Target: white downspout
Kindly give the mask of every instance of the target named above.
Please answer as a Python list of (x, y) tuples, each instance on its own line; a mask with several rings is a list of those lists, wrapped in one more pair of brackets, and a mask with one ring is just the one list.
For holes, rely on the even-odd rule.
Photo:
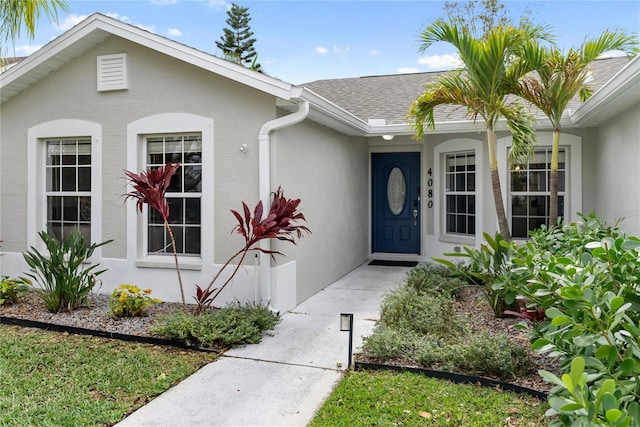
[[(270, 135), (272, 131), (278, 130), (298, 123), (304, 120), (308, 116), (309, 110), (309, 102), (303, 99), (299, 99), (298, 110), (294, 113), (264, 123), (260, 130), (258, 139), (259, 145), (259, 196), (264, 208), (264, 212), (268, 212), (270, 208), (270, 195), (271, 191), (270, 172)], [(261, 291), (266, 288), (266, 302), (271, 305), (271, 282), (270, 255), (260, 252), (260, 277)], [(264, 250), (270, 250), (270, 240), (266, 239), (260, 242), (260, 248)]]

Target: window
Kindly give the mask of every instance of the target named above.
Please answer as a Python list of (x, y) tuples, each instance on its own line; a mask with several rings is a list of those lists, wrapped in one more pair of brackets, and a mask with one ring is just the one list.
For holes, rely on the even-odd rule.
[[(181, 166), (173, 177), (167, 191), (166, 197), (170, 208), (169, 221), (176, 243), (176, 250), (179, 255), (201, 255), (201, 235), (202, 215), (201, 210), (202, 188), (202, 138), (200, 134), (182, 134), (180, 135), (146, 136), (146, 168), (156, 168), (169, 162), (174, 163), (180, 162)], [(154, 209), (148, 209), (148, 219), (147, 250), (148, 254), (173, 254), (169, 237), (161, 217)]]
[[(551, 148), (537, 149), (527, 164), (512, 167), (510, 173), (511, 219), (512, 236), (518, 238), (527, 238), (529, 232), (538, 228), (542, 225), (548, 225), (549, 215), (550, 185)], [(564, 215), (566, 163), (566, 156), (565, 149), (561, 148), (558, 159), (558, 215), (561, 219)]]
[(63, 240), (76, 230), (80, 230), (87, 243), (91, 242), (91, 138), (80, 138), (46, 139), (46, 218), (47, 230), (59, 240)]
[(445, 155), (444, 181), (445, 185), (444, 191), (445, 201), (445, 229), (446, 233), (466, 235), (475, 235), (476, 214), (475, 184), (476, 180), (476, 161), (475, 152), (468, 152), (454, 153)]

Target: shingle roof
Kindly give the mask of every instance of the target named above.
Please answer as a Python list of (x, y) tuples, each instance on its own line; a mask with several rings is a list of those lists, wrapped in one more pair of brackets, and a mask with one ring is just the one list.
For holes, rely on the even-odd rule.
[[(436, 72), (390, 75), (370, 76), (355, 78), (320, 80), (308, 83), (302, 85), (365, 121), (369, 119), (385, 119), (387, 124), (406, 124), (406, 115), (412, 103), (424, 90), (424, 85), (436, 81), (443, 72)], [(629, 62), (628, 57), (613, 57), (597, 60), (592, 63), (594, 78), (592, 89), (597, 90)], [(453, 106), (440, 106), (435, 111), (435, 122), (468, 120), (465, 109)], [(569, 104), (568, 109), (575, 109), (582, 103), (576, 98)]]

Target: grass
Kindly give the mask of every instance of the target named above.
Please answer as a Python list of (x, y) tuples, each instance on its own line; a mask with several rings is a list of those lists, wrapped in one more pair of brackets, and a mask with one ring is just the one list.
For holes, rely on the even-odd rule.
[(548, 407), (547, 403), (528, 396), (470, 385), (460, 385), (411, 373), (354, 371), (347, 373), (312, 421), (308, 427), (335, 426), (462, 426), (486, 427), (505, 426), (545, 426), (544, 413)]
[(0, 425), (41, 426), (99, 426), (112, 425), (154, 397), (216, 358), (212, 353), (201, 353), (94, 337), (79, 336), (4, 325), (0, 325)]

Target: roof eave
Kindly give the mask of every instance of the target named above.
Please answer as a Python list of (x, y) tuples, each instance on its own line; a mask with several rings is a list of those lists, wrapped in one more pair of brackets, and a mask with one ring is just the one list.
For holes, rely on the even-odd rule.
[(584, 103), (574, 111), (570, 113), (570, 120), (573, 125), (581, 127), (595, 127), (632, 106), (640, 102), (640, 55), (631, 61), (617, 73), (597, 91)]
[[(0, 75), (0, 85), (3, 89), (0, 102), (4, 102), (35, 82), (110, 36), (114, 35), (168, 55), (185, 62), (283, 99), (291, 99), (291, 92), (293, 85), (246, 68), (139, 28), (100, 14), (95, 13), (30, 56), (20, 63)], [(57, 62), (56, 58), (66, 58)], [(44, 67), (48, 62), (50, 67)]]

